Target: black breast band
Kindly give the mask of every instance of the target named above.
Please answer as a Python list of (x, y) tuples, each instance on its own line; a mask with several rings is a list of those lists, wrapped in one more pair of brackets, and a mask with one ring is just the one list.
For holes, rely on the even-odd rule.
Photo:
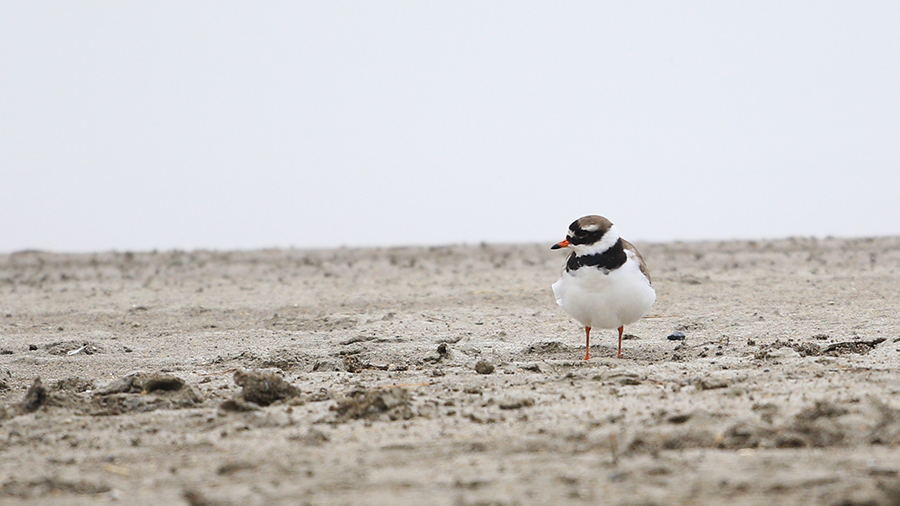
[(615, 244), (604, 252), (588, 255), (576, 256), (575, 252), (569, 256), (566, 265), (566, 271), (574, 271), (584, 266), (595, 267), (607, 270), (612, 270), (617, 268), (624, 264), (627, 258), (621, 238)]

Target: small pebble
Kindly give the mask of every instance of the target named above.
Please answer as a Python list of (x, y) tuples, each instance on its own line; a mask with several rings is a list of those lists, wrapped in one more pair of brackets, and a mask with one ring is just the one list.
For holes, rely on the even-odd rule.
[(676, 331), (667, 336), (668, 341), (669, 340), (675, 341), (680, 340), (684, 340), (686, 336), (683, 332), (679, 331)]
[(480, 374), (490, 374), (494, 372), (494, 366), (490, 363), (483, 360), (476, 363), (475, 367), (475, 371)]

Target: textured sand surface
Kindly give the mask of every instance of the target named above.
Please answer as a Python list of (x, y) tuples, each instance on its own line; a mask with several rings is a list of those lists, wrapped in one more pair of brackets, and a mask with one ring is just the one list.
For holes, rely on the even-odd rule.
[[(69, 255), (25, 251), (0, 257), (0, 504), (97, 504), (284, 505), (379, 504), (496, 505), (559, 504), (900, 504), (900, 238), (638, 244), (652, 272), (658, 300), (648, 316), (627, 329), (622, 360), (615, 360), (615, 331), (595, 331), (591, 361), (583, 361), (583, 331), (553, 301), (550, 286), (557, 278), (565, 255), (540, 245), (300, 251), (112, 253)], [(686, 335), (684, 342), (666, 339), (677, 329)]]

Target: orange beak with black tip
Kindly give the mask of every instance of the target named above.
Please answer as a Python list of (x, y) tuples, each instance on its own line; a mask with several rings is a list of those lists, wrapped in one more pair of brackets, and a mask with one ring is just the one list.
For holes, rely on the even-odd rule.
[(566, 247), (570, 244), (568, 240), (567, 239), (551, 246), (551, 250), (561, 249)]

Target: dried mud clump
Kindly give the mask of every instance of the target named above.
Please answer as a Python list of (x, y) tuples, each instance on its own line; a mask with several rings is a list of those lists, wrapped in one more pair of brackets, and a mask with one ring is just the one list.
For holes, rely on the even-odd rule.
[(871, 399), (867, 405), (849, 404), (837, 404), (827, 401), (818, 401), (793, 415), (776, 421), (778, 410), (775, 405), (761, 405), (753, 410), (759, 413), (759, 419), (748, 419), (735, 421), (717, 430), (710, 425), (715, 420), (708, 417), (694, 415), (686, 419), (668, 419), (665, 424), (637, 433), (627, 448), (630, 452), (645, 453), (668, 449), (707, 448), (739, 449), (746, 448), (824, 448), (863, 444), (877, 444), (894, 445), (900, 443), (900, 411), (893, 408), (876, 399)]
[[(831, 344), (823, 349), (818, 344), (810, 342), (794, 342), (790, 340), (785, 341), (780, 339), (768, 345), (763, 346), (755, 355), (756, 359), (764, 360), (773, 357), (772, 352), (781, 348), (790, 348), (797, 352), (802, 356), (817, 356), (821, 355), (834, 356), (838, 356), (853, 353), (863, 355), (868, 353), (874, 349), (877, 345), (885, 341), (885, 338), (879, 338), (869, 341), (850, 341)], [(813, 338), (820, 339), (825, 335), (817, 335)]]
[(243, 387), (239, 397), (245, 401), (254, 403), (260, 406), (267, 406), (278, 401), (300, 396), (300, 390), (286, 381), (279, 375), (271, 373), (237, 370), (234, 375), (234, 380), (237, 385)]
[(491, 363), (484, 360), (481, 360), (476, 363), (475, 367), (475, 371), (479, 374), (484, 374), (484, 375), (493, 373), (495, 369)]
[(790, 348), (797, 352), (801, 356), (818, 356), (822, 354), (822, 350), (818, 344), (810, 342), (793, 342), (793, 340), (786, 341), (779, 339), (770, 344), (762, 346), (760, 350), (756, 353), (754, 358), (761, 360), (765, 360), (774, 357), (773, 351), (783, 348)]
[(337, 421), (342, 422), (354, 419), (359, 419), (392, 421), (402, 419), (407, 420), (414, 416), (411, 406), (411, 398), (409, 392), (400, 386), (383, 389), (361, 389), (352, 391), (341, 401), (330, 409), (337, 413)]
[(527, 354), (545, 354), (564, 353), (569, 352), (569, 347), (558, 341), (551, 341), (547, 342), (541, 342), (527, 347), (523, 352)]
[(85, 411), (85, 406), (87, 405), (90, 393), (94, 387), (94, 381), (78, 377), (70, 377), (53, 382), (47, 391), (47, 399), (44, 405), (55, 407), (71, 409), (78, 411)]
[(52, 390), (57, 391), (63, 391), (77, 393), (82, 393), (90, 391), (94, 389), (94, 381), (78, 377), (68, 377), (70, 378), (60, 379), (53, 383)]
[[(870, 399), (870, 406), (840, 405), (825, 401), (818, 401), (780, 424), (758, 424), (747, 430), (748, 441), (741, 442), (733, 439), (730, 441), (743, 444), (724, 445), (729, 448), (746, 447), (802, 448), (811, 447), (822, 448), (864, 443), (879, 444), (897, 444), (900, 440), (900, 412), (875, 399)], [(860, 425), (858, 419), (860, 415), (869, 422)], [(771, 421), (772, 417), (762, 414), (763, 422)]]
[(97, 390), (92, 397), (89, 410), (92, 415), (118, 415), (131, 412), (147, 412), (159, 409), (173, 409), (186, 408), (195, 406), (203, 401), (202, 396), (182, 379), (172, 375), (161, 373), (132, 373)]
[(866, 354), (873, 350), (877, 345), (885, 341), (885, 338), (879, 338), (869, 341), (854, 341), (837, 343), (827, 346), (821, 354), (835, 356), (851, 353), (862, 354)]
[(104, 349), (95, 343), (82, 341), (64, 341), (50, 344), (44, 347), (50, 355), (69, 355), (69, 356), (78, 354), (89, 355), (103, 353)]
[(738, 421), (727, 428), (717, 439), (718, 447), (730, 449), (757, 448), (766, 445), (766, 442), (777, 432), (774, 428), (768, 425), (754, 423), (746, 421)]
[(436, 351), (427, 355), (422, 359), (426, 362), (435, 363), (441, 362), (441, 361), (450, 357), (450, 349), (447, 343), (442, 343), (437, 347)]
[(87, 394), (93, 386), (93, 381), (75, 377), (56, 381), (49, 387), (45, 386), (38, 376), (29, 388), (21, 402), (13, 404), (4, 410), (8, 416), (17, 416), (21, 414), (32, 413), (43, 407), (55, 407), (72, 409), (78, 411), (83, 411), (87, 403)]
[(878, 418), (878, 422), (873, 428), (868, 437), (868, 442), (874, 444), (897, 445), (900, 441), (900, 410), (896, 410), (879, 400), (873, 399), (872, 404), (877, 412)]
[(0, 495), (14, 497), (21, 499), (29, 499), (48, 496), (56, 497), (65, 494), (90, 495), (94, 496), (111, 491), (109, 486), (88, 481), (68, 481), (55, 478), (43, 478), (29, 481), (19, 481), (15, 479), (11, 479), (0, 485)]
[(32, 385), (28, 390), (23, 401), (19, 406), (20, 410), (25, 413), (30, 413), (35, 411), (45, 404), (48, 396), (47, 390), (43, 385), (39, 377), (34, 380)]
[(368, 368), (366, 364), (356, 356), (352, 355), (344, 357), (344, 366), (345, 370), (349, 372), (354, 373), (364, 370)]
[(847, 436), (847, 432), (844, 427), (835, 420), (849, 412), (847, 408), (824, 401), (817, 401), (814, 406), (804, 409), (795, 416), (792, 425), (777, 432), (774, 438), (774, 446), (779, 448), (802, 447), (827, 447), (842, 444)]
[(247, 366), (261, 369), (270, 368), (276, 368), (286, 372), (295, 370), (304, 371), (310, 370), (315, 363), (315, 357), (309, 355), (289, 348), (282, 348), (271, 352), (266, 356), (253, 361)]

